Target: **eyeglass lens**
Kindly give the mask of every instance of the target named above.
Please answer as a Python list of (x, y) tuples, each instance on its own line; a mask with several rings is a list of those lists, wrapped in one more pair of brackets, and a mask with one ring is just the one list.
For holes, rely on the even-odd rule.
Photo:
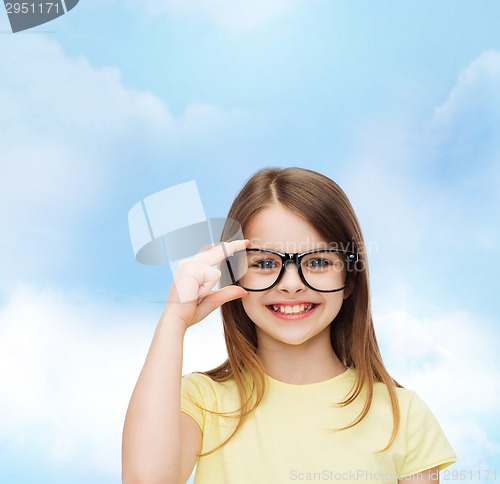
[[(251, 290), (262, 290), (271, 286), (275, 283), (281, 272), (283, 263), (280, 256), (262, 249), (261, 251), (241, 251), (228, 259), (236, 281), (244, 288)], [(303, 276), (309, 285), (317, 290), (331, 291), (340, 289), (344, 286), (346, 279), (346, 258), (343, 253), (323, 251), (306, 254), (302, 259), (300, 264)]]

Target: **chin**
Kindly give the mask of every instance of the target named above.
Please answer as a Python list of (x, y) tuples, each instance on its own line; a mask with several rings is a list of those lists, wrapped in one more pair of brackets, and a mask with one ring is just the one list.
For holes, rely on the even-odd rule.
[(291, 328), (277, 332), (273, 331), (267, 331), (263, 328), (257, 327), (257, 336), (259, 342), (271, 340), (278, 343), (297, 347), (309, 342), (315, 338), (318, 333), (306, 333), (302, 330), (293, 331)]

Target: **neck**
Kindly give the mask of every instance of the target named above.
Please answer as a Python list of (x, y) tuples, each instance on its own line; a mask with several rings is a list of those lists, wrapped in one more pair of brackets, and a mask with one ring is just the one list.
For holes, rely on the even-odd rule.
[(257, 353), (264, 367), (266, 374), (275, 379), (285, 383), (296, 384), (309, 384), (324, 381), (336, 377), (345, 371), (346, 367), (339, 359), (331, 346), (330, 339), (320, 334), (300, 345), (293, 345), (277, 342), (271, 343), (265, 340), (261, 346), (259, 339), (259, 347)]

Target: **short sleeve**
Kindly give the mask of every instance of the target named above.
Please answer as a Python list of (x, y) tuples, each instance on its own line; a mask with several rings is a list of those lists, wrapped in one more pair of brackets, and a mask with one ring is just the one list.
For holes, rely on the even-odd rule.
[(198, 424), (203, 434), (205, 424), (205, 411), (202, 409), (205, 408), (204, 385), (203, 375), (195, 373), (191, 373), (182, 377), (181, 384), (181, 411), (191, 416)]
[(409, 407), (406, 426), (406, 456), (400, 471), (401, 477), (421, 472), (428, 469), (439, 466), (439, 471), (456, 462), (457, 458), (443, 431), (438, 422), (425, 402), (415, 393)]

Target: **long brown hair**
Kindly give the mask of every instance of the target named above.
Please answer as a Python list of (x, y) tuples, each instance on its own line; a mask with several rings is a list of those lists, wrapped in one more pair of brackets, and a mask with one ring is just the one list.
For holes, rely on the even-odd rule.
[[(360, 226), (354, 211), (346, 195), (338, 185), (327, 177), (314, 171), (298, 168), (271, 168), (261, 170), (250, 178), (232, 204), (227, 219), (238, 221), (244, 233), (251, 218), (261, 209), (278, 203), (307, 220), (325, 239), (357, 251), (359, 258), (354, 275), (351, 279), (350, 295), (344, 301), (340, 311), (330, 329), (330, 338), (333, 350), (344, 365), (356, 369), (356, 379), (351, 391), (339, 405), (345, 406), (353, 402), (366, 387), (366, 398), (364, 406), (357, 418), (349, 425), (338, 430), (350, 428), (360, 422), (367, 414), (372, 403), (374, 382), (384, 382), (390, 397), (393, 415), (393, 431), (385, 450), (393, 443), (400, 425), (400, 411), (395, 387), (402, 387), (388, 373), (384, 366), (375, 335), (371, 312), (367, 258)], [(232, 434), (217, 447), (201, 455), (209, 455), (227, 443), (239, 429), (247, 417), (263, 399), (266, 389), (266, 382), (264, 369), (257, 355), (258, 341), (254, 323), (244, 311), (242, 303), (239, 299), (224, 304), (221, 309), (228, 359), (218, 367), (203, 373), (218, 383), (234, 379), (238, 390), (240, 405), (237, 424)], [(229, 240), (231, 235), (228, 223), (223, 231), (222, 240)]]

